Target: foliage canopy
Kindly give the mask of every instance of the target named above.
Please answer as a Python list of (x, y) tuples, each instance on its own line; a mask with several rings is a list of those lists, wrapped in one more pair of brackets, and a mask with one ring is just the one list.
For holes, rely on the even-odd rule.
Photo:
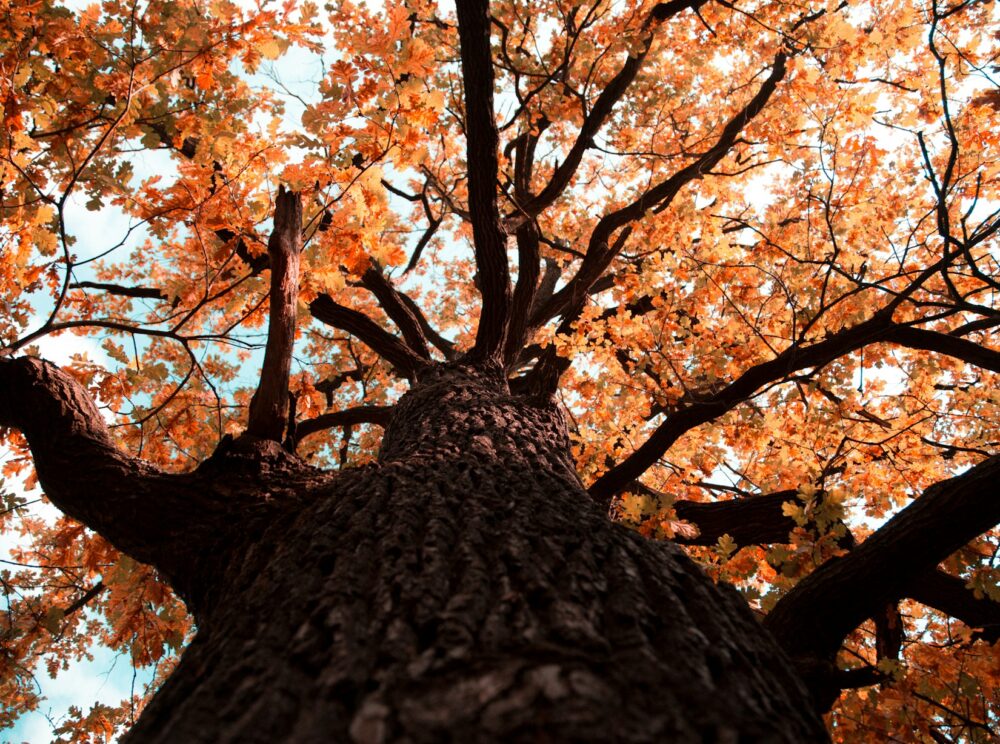
[[(225, 436), (244, 432), (267, 337), (276, 238), (299, 223), (300, 281), (292, 290), (291, 414), (259, 429), (319, 467), (344, 468), (373, 458), (390, 408), (423, 363), (469, 354), (503, 359), (513, 388), (558, 396), (568, 413), (578, 470), (594, 497), (652, 539), (677, 539), (718, 579), (732, 582), (765, 614), (819, 567), (867, 542), (890, 515), (937, 492), (932, 485), (993, 464), (998, 447), (1000, 148), (999, 31), (991, 2), (890, 0), (796, 3), (721, 0), (492, 2), (488, 27), (478, 29), (433, 0), (237, 5), (226, 0), (110, 1), (72, 9), (48, 0), (0, 2), (0, 341), (4, 357), (36, 353), (42, 338), (68, 332), (99, 338), (102, 356), (78, 355), (66, 369), (101, 403), (120, 447), (167, 470), (189, 470), (210, 456)], [(956, 526), (957, 544), (931, 559), (931, 572), (850, 632), (838, 655), (844, 691), (828, 718), (835, 740), (987, 741), (998, 734), (1000, 604), (997, 520), (983, 511)], [(154, 573), (67, 517), (47, 522), (22, 498), (6, 495), (0, 525), (19, 542), (0, 574), (6, 604), (0, 635), (0, 726), (40, 704), (33, 675), (40, 660), (53, 675), (97, 642), (121, 651), (162, 680), (192, 629), (182, 606)], [(65, 740), (95, 741), (127, 726), (139, 700), (71, 715), (58, 731)], [(8, 428), (4, 477), (34, 479), (25, 438)], [(905, 551), (939, 550), (933, 516)], [(109, 234), (84, 234), (87, 211), (109, 216)]]

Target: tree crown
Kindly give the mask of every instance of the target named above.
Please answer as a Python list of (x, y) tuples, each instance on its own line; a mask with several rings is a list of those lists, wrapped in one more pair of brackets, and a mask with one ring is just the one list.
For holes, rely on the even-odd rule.
[[(734, 582), (779, 631), (815, 584), (822, 586), (839, 666), (831, 731), (842, 740), (917, 732), (930, 741), (985, 741), (996, 733), (997, 523), (988, 507), (940, 522), (995, 467), (1000, 276), (996, 57), (999, 37), (987, 2), (733, 3), (723, 0), (459, 3), (456, 12), (430, 1), (240, 6), (226, 0), (97, 4), (76, 10), (42, 0), (5, 7), (0, 58), (2, 230), (0, 328), (4, 365), (60, 333), (99, 338), (101, 354), (79, 355), (64, 369), (101, 404), (117, 448), (168, 473), (191, 471), (234, 435), (278, 442), (316, 467), (343, 468), (373, 459), (396, 400), (435, 364), (459, 360), (493, 368), (526, 401), (558, 400), (566, 413), (578, 471), (594, 498), (651, 538), (684, 542), (714, 577)], [(68, 517), (45, 522), (19, 497), (7, 495), (1, 526), (19, 538), (12, 565), (0, 573), (7, 601), (0, 660), (4, 726), (39, 703), (31, 676), (40, 658), (52, 673), (97, 640), (165, 673), (191, 622), (159, 576)], [(913, 558), (928, 562), (920, 588), (859, 580), (831, 592), (830, 566)], [(71, 716), (59, 733), (81, 741), (126, 724), (132, 702)], [(28, 437), (0, 407), (8, 458), (3, 475), (32, 479)], [(107, 216), (109, 229), (94, 235), (95, 217)], [(919, 530), (908, 508), (925, 509)]]

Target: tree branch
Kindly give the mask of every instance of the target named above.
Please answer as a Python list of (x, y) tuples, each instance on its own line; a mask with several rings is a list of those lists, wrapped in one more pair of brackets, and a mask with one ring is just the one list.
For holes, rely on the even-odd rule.
[(827, 562), (803, 580), (780, 600), (764, 622), (792, 657), (832, 658), (847, 634), (884, 604), (906, 595), (921, 575), (932, 572), (939, 562), (971, 540), (1000, 522), (1000, 501), (997, 497), (997, 485), (1000, 474), (1000, 455), (994, 455), (959, 476), (936, 483), (847, 555)]
[(688, 165), (646, 191), (631, 203), (602, 217), (591, 234), (586, 255), (577, 273), (569, 283), (540, 308), (532, 319), (532, 324), (538, 326), (558, 315), (562, 315), (564, 324), (575, 320), (585, 303), (590, 287), (598, 280), (621, 250), (625, 241), (621, 236), (612, 241), (614, 233), (645, 214), (648, 209), (664, 209), (688, 183), (702, 176), (720, 162), (730, 150), (746, 125), (762, 111), (786, 73), (787, 54), (779, 52), (775, 57), (770, 73), (748, 104), (728, 121), (715, 144)]
[(316, 383), (315, 389), (325, 395), (327, 408), (332, 407), (333, 403), (333, 395), (343, 384), (349, 381), (362, 381), (369, 368), (359, 365), (354, 368), (339, 373), (327, 379)]
[(401, 294), (374, 264), (361, 276), (361, 284), (375, 295), (381, 307), (401, 331), (405, 342), (414, 353), (428, 361), (431, 359), (427, 341), (421, 325), (413, 311), (413, 305), (404, 302)]
[(448, 361), (454, 360), (457, 355), (454, 343), (444, 337), (430, 325), (424, 314), (414, 300), (404, 293), (399, 293), (400, 300), (408, 307), (418, 323), (425, 338), (440, 351)]
[(427, 360), (419, 356), (403, 342), (383, 329), (365, 314), (339, 304), (327, 295), (321, 295), (311, 302), (309, 308), (314, 317), (324, 323), (352, 334), (393, 365), (405, 378), (415, 378), (418, 370), (427, 364)]
[[(793, 489), (739, 499), (710, 503), (681, 500), (674, 502), (673, 508), (679, 518), (696, 526), (700, 534), (692, 537), (675, 536), (674, 543), (693, 546), (710, 546), (716, 544), (719, 538), (728, 534), (739, 547), (786, 543), (797, 522), (783, 513), (782, 504), (799, 498)], [(986, 597), (977, 598), (963, 579), (950, 575), (938, 568), (922, 572), (908, 584), (902, 595), (957, 619), (977, 630), (973, 636), (992, 644), (1000, 639), (1000, 604)], [(881, 634), (883, 649), (879, 657), (895, 658), (901, 639), (901, 625), (885, 628)], [(895, 598), (874, 614), (877, 620), (890, 627), (896, 620)], [(635, 487), (656, 497), (663, 497), (659, 493), (638, 482)]]
[(751, 396), (763, 386), (783, 378), (791, 372), (805, 368), (822, 366), (844, 354), (874, 341), (892, 325), (888, 315), (878, 313), (873, 317), (852, 328), (845, 329), (817, 343), (804, 347), (793, 345), (771, 360), (754, 365), (735, 380), (718, 391), (670, 414), (648, 439), (627, 458), (596, 480), (589, 489), (592, 496), (601, 504), (609, 504), (612, 498), (658, 460), (674, 442), (693, 428), (716, 418)]
[(604, 505), (609, 505), (613, 497), (655, 463), (679, 438), (692, 429), (716, 418), (750, 397), (763, 386), (781, 380), (792, 372), (811, 367), (822, 367), (837, 358), (873, 343), (884, 342), (943, 353), (994, 371), (1000, 371), (1000, 353), (950, 335), (893, 323), (888, 312), (879, 311), (869, 319), (851, 328), (844, 329), (808, 346), (793, 345), (772, 359), (753, 366), (732, 382), (718, 390), (671, 413), (646, 441), (623, 461), (596, 480), (590, 488), (591, 495)]
[(63, 616), (66, 617), (78, 611), (87, 605), (93, 599), (105, 589), (105, 585), (102, 581), (98, 581), (82, 595), (63, 610)]
[[(646, 191), (631, 203), (602, 217), (591, 234), (586, 254), (577, 273), (570, 282), (539, 308), (531, 320), (532, 325), (540, 326), (556, 315), (563, 316), (556, 333), (568, 333), (585, 306), (591, 288), (602, 276), (623, 248), (631, 232), (630, 223), (644, 215), (649, 209), (664, 210), (688, 183), (702, 176), (720, 162), (733, 146), (745, 126), (762, 111), (786, 73), (787, 54), (779, 52), (775, 57), (771, 72), (749, 103), (727, 122), (715, 144), (688, 165)], [(553, 347), (540, 359), (532, 373), (528, 386), (536, 395), (552, 394), (562, 374), (571, 364), (571, 359), (559, 357)]]
[(995, 372), (1000, 372), (1000, 352), (994, 350), (958, 336), (899, 324), (882, 336), (885, 341), (909, 348), (936, 352), (959, 359), (979, 367)]
[[(0, 426), (18, 429), (27, 439), (41, 486), (52, 503), (65, 513), (106, 538), (120, 550), (138, 560), (158, 567), (185, 598), (191, 585), (191, 572), (206, 544), (204, 528), (215, 510), (234, 507), (232, 502), (215, 504), (198, 489), (196, 494), (189, 486), (190, 477), (166, 474), (146, 462), (123, 453), (114, 445), (100, 412), (82, 386), (55, 365), (36, 358), (0, 359)], [(191, 509), (194, 502), (203, 505), (200, 510)]]
[(465, 99), (465, 125), (467, 145), (469, 208), (482, 304), (475, 344), (470, 356), (480, 359), (498, 359), (502, 351), (509, 317), (512, 294), (506, 251), (506, 235), (501, 225), (497, 201), (498, 152), (499, 138), (493, 110), (494, 77), (490, 41), (489, 0), (464, 0), (457, 5)]
[(504, 365), (508, 369), (515, 365), (531, 331), (528, 321), (530, 309), (533, 303), (540, 276), (540, 253), (537, 226), (532, 222), (526, 222), (517, 231), (518, 260), (519, 270), (513, 297), (513, 305), (504, 354)]
[(512, 227), (517, 227), (514, 221), (520, 222), (535, 217), (559, 197), (570, 183), (587, 149), (593, 146), (593, 139), (605, 123), (616, 105), (628, 90), (642, 66), (654, 40), (653, 27), (689, 8), (696, 10), (705, 4), (708, 0), (671, 0), (671, 2), (656, 4), (643, 22), (639, 34), (643, 38), (642, 46), (634, 56), (631, 52), (620, 70), (601, 92), (585, 119), (578, 135), (562, 163), (557, 166), (549, 181), (540, 193), (519, 207), (518, 211), (508, 217)]
[(923, 573), (906, 588), (903, 595), (909, 598), (959, 620), (972, 628), (978, 629), (972, 637), (982, 639), (991, 644), (1000, 639), (1000, 602), (993, 601), (988, 597), (977, 598), (962, 579), (951, 575), (938, 568), (933, 571)]
[(69, 289), (90, 289), (101, 290), (111, 294), (146, 299), (168, 300), (168, 295), (163, 290), (155, 287), (144, 287), (128, 286), (110, 283), (84, 281), (70, 284)]
[(796, 523), (782, 512), (782, 503), (797, 501), (797, 491), (786, 490), (746, 498), (712, 503), (704, 503), (688, 501), (676, 501), (673, 505), (675, 512), (680, 519), (692, 523), (698, 528), (699, 534), (693, 537), (676, 536), (675, 542), (685, 545), (700, 546), (714, 546), (722, 536), (728, 534), (739, 547), (758, 544), (787, 543)]
[(270, 295), (270, 311), (268, 337), (260, 380), (249, 407), (249, 419), (246, 433), (255, 437), (281, 442), (286, 425), (289, 399), (288, 385), (296, 324), (296, 312), (298, 301), (300, 255), (302, 247), (302, 204), (300, 194), (279, 187), (274, 216), (274, 227), (268, 243), (271, 272)]
[(333, 427), (348, 426), (369, 423), (384, 427), (387, 425), (395, 406), (360, 406), (339, 411), (322, 414), (314, 418), (298, 422), (296, 429), (296, 442), (300, 441), (306, 437)]

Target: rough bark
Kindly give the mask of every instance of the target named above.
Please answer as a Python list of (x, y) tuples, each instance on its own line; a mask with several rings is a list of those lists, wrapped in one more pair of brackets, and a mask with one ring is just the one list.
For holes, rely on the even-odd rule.
[(677, 542), (690, 545), (715, 545), (723, 535), (728, 535), (740, 547), (757, 544), (787, 543), (796, 523), (782, 512), (782, 505), (787, 502), (796, 503), (798, 493), (792, 489), (743, 499), (712, 503), (701, 503), (686, 501), (678, 501), (674, 503), (675, 512), (680, 519), (693, 523), (698, 529), (698, 536), (690, 537), (678, 536)]
[[(528, 741), (826, 741), (826, 734), (786, 658), (732, 589), (714, 586), (674, 545), (650, 542), (606, 519), (576, 477), (561, 416), (556, 407), (509, 394), (502, 373), (451, 366), (428, 369), (396, 408), (377, 463), (334, 476), (317, 472), (292, 478), (294, 489), (269, 500), (267, 508), (232, 523), (198, 615), (199, 633), (176, 670), (127, 737), (127, 742)], [(249, 468), (254, 458), (221, 453), (205, 470), (223, 478), (231, 467)]]
[(384, 426), (391, 416), (392, 406), (360, 406), (352, 408), (321, 414), (313, 418), (301, 421), (297, 425), (293, 442), (297, 442), (315, 433), (339, 426), (351, 426), (359, 424), (368, 423)]
[(281, 441), (285, 430), (288, 413), (289, 392), (288, 386), (295, 333), (299, 277), (300, 254), (302, 247), (302, 202), (299, 193), (287, 191), (282, 186), (277, 194), (273, 228), (268, 247), (271, 268), (270, 307), (268, 337), (260, 380), (249, 407), (248, 434), (268, 440)]

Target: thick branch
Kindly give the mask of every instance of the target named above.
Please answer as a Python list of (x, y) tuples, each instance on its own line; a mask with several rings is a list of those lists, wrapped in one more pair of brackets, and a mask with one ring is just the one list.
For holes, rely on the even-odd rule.
[(995, 372), (1000, 372), (1000, 352), (954, 335), (906, 326), (897, 326), (885, 334), (884, 340), (904, 347), (936, 352), (959, 359), (979, 367)]
[(817, 343), (804, 347), (793, 345), (773, 359), (753, 366), (734, 381), (717, 392), (672, 413), (665, 420), (643, 444), (618, 465), (599, 478), (589, 489), (592, 496), (600, 502), (609, 503), (613, 496), (635, 480), (661, 457), (673, 443), (693, 428), (716, 418), (751, 396), (764, 385), (780, 380), (792, 372), (806, 368), (822, 366), (841, 356), (876, 340), (892, 325), (889, 316), (880, 313), (855, 327), (843, 330)]
[(907, 597), (959, 620), (972, 628), (980, 629), (973, 635), (990, 643), (1000, 640), (1000, 603), (986, 597), (977, 598), (962, 579), (936, 568), (936, 570), (922, 574), (908, 586), (903, 595)]
[[(673, 540), (680, 544), (698, 546), (713, 546), (721, 536), (728, 534), (739, 547), (780, 543), (787, 543), (791, 532), (796, 526), (795, 521), (783, 513), (782, 503), (797, 500), (796, 492), (790, 490), (744, 498), (712, 503), (677, 501), (673, 504), (676, 515), (698, 528), (699, 534), (693, 537), (676, 536)], [(957, 619), (972, 628), (978, 629), (974, 636), (992, 643), (1000, 639), (1000, 604), (986, 597), (977, 598), (962, 579), (935, 568), (922, 572), (908, 584), (902, 595)], [(892, 612), (894, 600), (882, 608)], [(882, 653), (885, 658), (895, 658), (894, 653)], [(885, 613), (876, 612), (877, 618), (883, 617)]]
[(424, 314), (414, 300), (405, 293), (399, 293), (399, 298), (410, 310), (419, 325), (424, 337), (442, 353), (446, 359), (450, 361), (456, 358), (457, 354), (454, 343), (441, 335), (437, 330), (433, 328), (427, 320)]
[(844, 329), (816, 343), (805, 346), (793, 345), (771, 360), (753, 366), (731, 383), (717, 391), (670, 414), (645, 443), (617, 466), (600, 477), (590, 488), (591, 495), (607, 505), (615, 495), (634, 481), (663, 455), (671, 445), (691, 429), (715, 419), (754, 394), (764, 386), (783, 379), (790, 373), (807, 368), (824, 366), (837, 358), (873, 343), (888, 342), (908, 347), (936, 351), (991, 370), (1000, 371), (1000, 353), (948, 334), (914, 328), (893, 323), (889, 315), (881, 311), (853, 328)]
[[(855, 622), (861, 622), (870, 615), (875, 623), (878, 658), (897, 659), (903, 640), (903, 624), (896, 602), (902, 597), (908, 597), (958, 619), (975, 630), (973, 637), (994, 644), (1000, 637), (1000, 604), (986, 597), (977, 598), (963, 580), (934, 567), (922, 567), (912, 577), (901, 594), (895, 593), (881, 605), (877, 596), (863, 602), (855, 614)], [(740, 547), (757, 544), (786, 543), (796, 523), (782, 512), (782, 503), (796, 500), (795, 491), (785, 491), (742, 499), (713, 503), (678, 501), (673, 504), (677, 516), (697, 527), (700, 533), (693, 537), (676, 536), (675, 542), (687, 545), (713, 546), (722, 535), (728, 534)], [(798, 658), (822, 707), (842, 689), (873, 684), (883, 681), (879, 676), (867, 677), (855, 670), (846, 678), (830, 659), (807, 655)], [(857, 571), (865, 576), (893, 570), (878, 563), (859, 564)], [(813, 616), (798, 629), (808, 638), (815, 630)], [(640, 489), (647, 490), (642, 484), (637, 484)]]
[(540, 252), (537, 228), (533, 222), (527, 222), (517, 230), (518, 259), (519, 271), (513, 298), (513, 307), (504, 354), (505, 367), (509, 369), (516, 364), (520, 352), (526, 343), (531, 331), (528, 321), (530, 309), (533, 303), (540, 276)]
[(268, 245), (271, 273), (268, 338), (259, 385), (250, 403), (247, 434), (265, 439), (281, 442), (284, 432), (289, 399), (288, 386), (296, 323), (296, 313), (298, 298), (300, 254), (302, 247), (302, 204), (300, 195), (280, 187), (276, 201), (273, 230)]
[(876, 654), (878, 659), (885, 659), (894, 660), (898, 659), (905, 637), (902, 615), (899, 610), (897, 599), (893, 599), (884, 605), (875, 612), (872, 618), (875, 628)]
[(406, 343), (411, 350), (430, 362), (430, 353), (422, 327), (412, 305), (403, 301), (402, 295), (376, 266), (372, 266), (362, 275), (361, 284), (375, 295), (384, 311), (400, 330)]
[(349, 381), (362, 381), (368, 369), (360, 365), (355, 368), (343, 371), (327, 379), (316, 383), (315, 389), (325, 395), (327, 408), (332, 407), (333, 403), (333, 396), (342, 385)]
[(503, 347), (510, 310), (512, 292), (506, 252), (506, 235), (501, 225), (497, 202), (498, 151), (499, 138), (493, 110), (494, 77), (490, 41), (489, 0), (466, 0), (457, 4), (465, 101), (469, 202), (479, 286), (482, 297), (482, 307), (476, 339), (471, 355), (476, 358), (498, 358)]
[(343, 426), (350, 426), (367, 423), (373, 424), (384, 427), (387, 425), (394, 406), (360, 406), (339, 411), (322, 414), (316, 417), (299, 422), (296, 427), (296, 441), (300, 441), (306, 437), (327, 429)]
[(309, 306), (312, 315), (323, 323), (345, 331), (356, 337), (389, 362), (405, 377), (414, 378), (420, 368), (426, 365), (426, 360), (418, 355), (405, 344), (382, 328), (363, 313), (341, 305), (327, 295), (319, 295)]
[(24, 357), (12, 360), (0, 360), (0, 426), (18, 429), (28, 440), (39, 481), (49, 499), (64, 513), (79, 521), (137, 560), (156, 566), (177, 583), (178, 591), (185, 592), (184, 574), (201, 545), (196, 534), (204, 514), (191, 508), (192, 493), (183, 486), (184, 477), (164, 474), (146, 462), (126, 455), (114, 445), (99, 411), (84, 388), (55, 365), (36, 358)]
[(690, 522), (698, 528), (699, 534), (693, 537), (676, 536), (675, 541), (681, 544), (705, 546), (715, 545), (722, 536), (728, 534), (739, 547), (758, 544), (787, 543), (796, 523), (782, 512), (782, 503), (797, 500), (796, 490), (787, 490), (741, 499), (711, 503), (678, 501), (673, 504), (675, 512), (680, 519)]
[(130, 286), (98, 282), (84, 281), (70, 284), (69, 289), (90, 289), (101, 290), (111, 294), (136, 298), (149, 299), (165, 300), (169, 299), (166, 293), (162, 289), (154, 287)]
[(972, 539), (1000, 523), (1000, 500), (997, 496), (997, 485), (1000, 474), (1000, 455), (994, 455), (960, 476), (936, 483), (846, 556), (829, 561), (803, 580), (780, 601), (764, 622), (792, 657), (828, 658), (835, 654), (847, 634), (886, 603), (906, 595), (919, 576), (932, 571), (937, 564)]

